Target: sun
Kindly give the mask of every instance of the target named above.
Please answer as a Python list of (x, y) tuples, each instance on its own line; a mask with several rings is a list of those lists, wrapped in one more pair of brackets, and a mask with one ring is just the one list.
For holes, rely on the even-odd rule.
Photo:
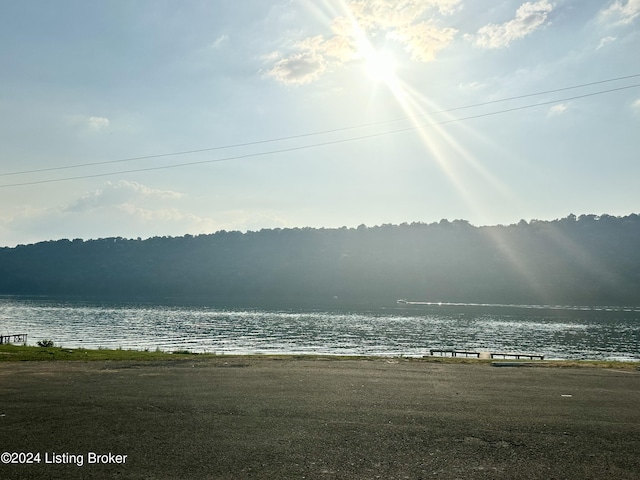
[(390, 51), (369, 49), (364, 54), (365, 68), (367, 75), (372, 81), (380, 83), (393, 84), (396, 80), (396, 73), (397, 65), (394, 57)]

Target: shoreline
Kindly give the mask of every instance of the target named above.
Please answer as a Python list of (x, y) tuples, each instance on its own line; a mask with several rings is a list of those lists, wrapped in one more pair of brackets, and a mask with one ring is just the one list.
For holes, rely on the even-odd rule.
[(619, 361), (595, 360), (545, 360), (484, 358), (429, 355), (421, 356), (374, 356), (311, 354), (230, 354), (198, 353), (180, 350), (174, 352), (113, 349), (91, 349), (56, 347), (44, 347), (8, 344), (0, 346), (0, 362), (31, 361), (155, 361), (193, 360), (204, 361), (209, 359), (234, 358), (277, 360), (322, 360), (343, 361), (347, 360), (374, 361), (399, 361), (448, 364), (471, 364), (488, 365), (495, 364), (553, 368), (603, 368), (625, 370), (640, 370), (640, 360)]

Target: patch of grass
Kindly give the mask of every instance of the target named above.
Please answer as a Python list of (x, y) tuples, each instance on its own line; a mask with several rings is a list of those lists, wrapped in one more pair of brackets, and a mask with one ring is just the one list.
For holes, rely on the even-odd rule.
[(609, 361), (603, 360), (551, 360), (542, 362), (546, 367), (557, 368), (572, 368), (576, 367), (585, 368), (601, 368), (610, 369), (633, 370), (640, 370), (640, 362)]
[(15, 361), (70, 360), (90, 361), (99, 360), (113, 360), (117, 361), (132, 360), (166, 360), (189, 356), (181, 354), (174, 354), (158, 351), (152, 352), (148, 351), (128, 350), (119, 349), (115, 350), (102, 348), (93, 350), (91, 349), (73, 349), (58, 347), (41, 347), (18, 345), (0, 345), (0, 361)]
[[(240, 358), (270, 361), (294, 361), (298, 360), (313, 361), (342, 361), (346, 360), (392, 362), (421, 362), (432, 363), (490, 365), (494, 360), (459, 357), (441, 357), (435, 356), (413, 357), (376, 357), (354, 356), (314, 355), (285, 355), (281, 354), (267, 355), (222, 355), (214, 353), (199, 353), (186, 350), (176, 350), (172, 352), (165, 352), (158, 349), (150, 352), (147, 348), (143, 351), (138, 350), (108, 349), (101, 347), (97, 349), (72, 349), (60, 347), (43, 347), (6, 344), (0, 346), (0, 361), (49, 361), (53, 360), (72, 361), (103, 361), (107, 360), (120, 361), (155, 361), (198, 358), (203, 360), (209, 358), (213, 359)], [(525, 362), (539, 367), (554, 368), (601, 368), (627, 370), (640, 370), (640, 362), (569, 360), (551, 360), (547, 361), (531, 361)]]

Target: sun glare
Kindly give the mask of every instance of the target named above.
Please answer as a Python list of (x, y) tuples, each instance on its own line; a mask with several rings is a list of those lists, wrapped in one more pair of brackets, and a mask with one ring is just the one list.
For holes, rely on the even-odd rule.
[(387, 51), (381, 51), (371, 50), (365, 54), (365, 67), (368, 77), (375, 82), (381, 82), (389, 84), (394, 82), (396, 78), (396, 63), (392, 54)]

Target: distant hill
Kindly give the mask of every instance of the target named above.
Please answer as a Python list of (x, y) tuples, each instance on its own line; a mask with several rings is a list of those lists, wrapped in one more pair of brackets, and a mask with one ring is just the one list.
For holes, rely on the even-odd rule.
[(0, 294), (41, 295), (72, 295), (145, 297), (200, 298), (213, 303), (269, 301), (284, 304), (288, 302), (394, 302), (399, 298), (429, 301), (530, 304), (609, 305), (640, 305), (640, 216), (635, 214), (623, 217), (582, 215), (551, 221), (522, 221), (516, 225), (476, 227), (463, 220), (368, 227), (328, 229), (271, 229), (245, 233), (223, 231), (207, 235), (176, 237), (156, 237), (145, 240), (110, 238), (95, 240), (60, 240), (0, 249)]

